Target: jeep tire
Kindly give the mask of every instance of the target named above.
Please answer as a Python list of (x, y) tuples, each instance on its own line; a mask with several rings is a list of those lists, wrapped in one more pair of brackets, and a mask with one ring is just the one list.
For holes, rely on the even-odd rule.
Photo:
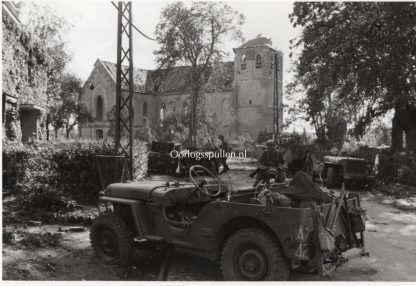
[(109, 263), (115, 263), (124, 266), (129, 264), (132, 258), (135, 248), (133, 234), (121, 217), (114, 213), (105, 213), (98, 216), (93, 222), (91, 227), (90, 236), (91, 244), (98, 258)]
[(288, 280), (290, 273), (288, 260), (284, 256), (278, 242), (272, 235), (265, 231), (255, 228), (246, 228), (233, 233), (226, 242), (223, 248), (221, 256), (221, 270), (224, 279), (230, 281), (265, 281)]

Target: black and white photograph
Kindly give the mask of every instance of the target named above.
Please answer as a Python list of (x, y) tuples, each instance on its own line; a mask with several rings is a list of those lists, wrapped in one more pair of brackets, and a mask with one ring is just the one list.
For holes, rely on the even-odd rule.
[(1, 280), (10, 284), (16, 281), (114, 281), (172, 282), (285, 281), (301, 283), (325, 281), (335, 283), (342, 281), (416, 282), (416, 2), (345, 1), (279, 1), (213, 0), (59, 1), (2, 1), (2, 223)]

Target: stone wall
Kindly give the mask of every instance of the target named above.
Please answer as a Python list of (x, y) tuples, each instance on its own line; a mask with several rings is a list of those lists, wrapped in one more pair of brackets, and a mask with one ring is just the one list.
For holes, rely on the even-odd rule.
[(106, 115), (112, 108), (116, 103), (115, 98), (115, 94), (116, 90), (114, 81), (106, 71), (104, 67), (98, 59), (94, 66), (94, 68), (91, 74), (87, 80), (84, 85), (83, 90), (81, 97), (82, 102), (87, 106), (91, 113), (94, 121), (96, 120), (97, 114), (96, 103), (99, 96), (103, 99), (103, 118), (105, 122)]
[[(236, 99), (237, 120), (236, 125), (238, 134), (250, 134), (252, 138), (256, 138), (260, 130), (273, 131), (274, 88), (275, 74), (276, 70), (274, 66), (274, 54), (277, 53), (279, 58), (281, 53), (267, 46), (257, 46), (255, 47), (244, 47), (235, 49), (234, 72), (234, 91)], [(283, 122), (283, 115), (282, 94), (283, 90), (282, 81), (282, 73), (281, 69), (277, 71), (277, 87), (278, 97), (277, 118), (279, 122)]]
[[(29, 38), (25, 30), (9, 17), (7, 13), (3, 13), (2, 18), (2, 81), (3, 111), (3, 128), (7, 129), (14, 125), (16, 129), (16, 137), (10, 139), (21, 141), (22, 137), (22, 132), (25, 140), (31, 137), (34, 139), (39, 139), (39, 126), (46, 106), (47, 96), (46, 97), (47, 80), (46, 73), (43, 67), (42, 56), (33, 52), (30, 47)], [(7, 122), (6, 117), (10, 108), (16, 109), (17, 116), (11, 120), (14, 122)], [(27, 119), (32, 122), (26, 122)]]

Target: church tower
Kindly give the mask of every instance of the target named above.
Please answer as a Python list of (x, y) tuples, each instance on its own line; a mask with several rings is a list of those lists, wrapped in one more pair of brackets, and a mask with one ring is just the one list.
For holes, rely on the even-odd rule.
[(282, 102), (283, 96), (282, 67), (283, 53), (272, 48), (272, 43), (270, 39), (263, 37), (259, 37), (248, 41), (238, 48), (234, 49), (235, 56), (234, 65), (234, 89), (236, 100), (236, 122), (238, 134), (247, 133), (251, 135), (253, 139), (256, 139), (258, 134), (261, 130), (281, 132), (283, 120), (283, 106)]

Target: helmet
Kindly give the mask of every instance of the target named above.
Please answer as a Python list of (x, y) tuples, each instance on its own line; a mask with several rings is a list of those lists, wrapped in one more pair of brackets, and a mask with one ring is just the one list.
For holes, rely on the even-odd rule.
[(266, 142), (266, 146), (271, 147), (276, 147), (276, 144), (274, 140), (269, 140), (267, 141)]

